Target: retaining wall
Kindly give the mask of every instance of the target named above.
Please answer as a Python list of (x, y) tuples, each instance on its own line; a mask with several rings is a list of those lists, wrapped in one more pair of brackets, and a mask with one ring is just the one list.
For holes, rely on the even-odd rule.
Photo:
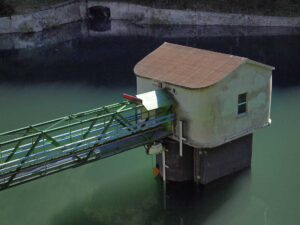
[(80, 20), (85, 18), (86, 14), (86, 10), (85, 6), (82, 2), (74, 1), (67, 1), (67, 2), (53, 6), (48, 9), (21, 15), (15, 15), (8, 17), (0, 17), (0, 33), (24, 33), (37, 32), (60, 25), (69, 23)]
[(99, 5), (105, 6), (111, 8), (111, 19), (126, 20), (130, 20), (142, 24), (170, 24), (193, 25), (227, 25), (250, 26), (270, 26), (293, 27), (300, 27), (300, 17), (287, 17), (265, 16), (248, 15), (225, 13), (217, 13), (197, 11), (184, 10), (162, 9), (158, 9), (134, 4), (118, 2), (88, 0), (88, 7)]
[(74, 0), (59, 4), (58, 4), (47, 9), (36, 12), (20, 15), (16, 15), (8, 17), (0, 17), (0, 33), (26, 33), (35, 32), (84, 19), (87, 17), (87, 8), (90, 7), (99, 5), (109, 7), (111, 11), (111, 19), (116, 20), (127, 20), (139, 24), (167, 24), (190, 25), (227, 25), (250, 26), (268, 26), (291, 27), (300, 27), (300, 17), (284, 17), (262, 16), (235, 14), (218, 13), (184, 10), (159, 9), (133, 4), (121, 2), (117, 2), (94, 0)]

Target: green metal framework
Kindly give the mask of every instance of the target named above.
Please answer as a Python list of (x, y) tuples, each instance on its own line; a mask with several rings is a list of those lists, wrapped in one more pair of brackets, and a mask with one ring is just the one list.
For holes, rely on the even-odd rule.
[(174, 119), (174, 115), (170, 111), (170, 107), (156, 109), (155, 112), (148, 111), (141, 105), (137, 105), (125, 100), (125, 102), (110, 105), (60, 118), (7, 132), (0, 134), (0, 190), (4, 189), (44, 176), (69, 168), (77, 166), (122, 152), (141, 145), (147, 144), (167, 136), (171, 134), (171, 123)]

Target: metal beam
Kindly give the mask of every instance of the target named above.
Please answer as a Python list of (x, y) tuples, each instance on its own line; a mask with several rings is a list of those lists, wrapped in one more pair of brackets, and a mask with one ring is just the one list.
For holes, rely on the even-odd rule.
[[(131, 148), (151, 143), (172, 133), (170, 125), (174, 119), (174, 115), (168, 110), (160, 110), (159, 115), (155, 114), (150, 114), (142, 105), (138, 105), (128, 102), (123, 102), (80, 113), (74, 114), (57, 119), (33, 125), (0, 134), (0, 189), (4, 189), (16, 185), (41, 177), (45, 175), (57, 172), (66, 168), (82, 165), (88, 162), (110, 156)], [(145, 112), (147, 119), (143, 120)]]

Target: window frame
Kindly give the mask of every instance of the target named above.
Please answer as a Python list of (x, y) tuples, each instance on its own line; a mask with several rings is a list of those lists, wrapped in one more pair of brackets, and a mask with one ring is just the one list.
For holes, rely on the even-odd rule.
[[(246, 116), (248, 113), (248, 92), (245, 92), (238, 94), (237, 111), (237, 116), (238, 118)], [(241, 107), (245, 107), (246, 108), (242, 110), (242, 112), (240, 112), (241, 110), (240, 109)]]

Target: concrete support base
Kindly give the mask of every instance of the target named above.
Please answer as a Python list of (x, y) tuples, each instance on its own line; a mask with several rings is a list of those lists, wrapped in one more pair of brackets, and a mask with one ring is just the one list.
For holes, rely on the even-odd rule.
[[(163, 140), (163, 145), (165, 149), (166, 147), (167, 151), (166, 153), (165, 151), (166, 169), (166, 179), (170, 181), (181, 182), (186, 181), (193, 180), (194, 175), (193, 172), (193, 147), (192, 147), (185, 145), (183, 147), (183, 155), (181, 158), (179, 155), (179, 142), (168, 138)], [(162, 177), (162, 157), (160, 153), (159, 155), (157, 155), (156, 161), (160, 169), (160, 174)]]
[[(206, 184), (220, 178), (251, 166), (252, 148), (252, 134), (250, 134), (214, 148), (199, 149), (184, 145), (183, 150), (183, 157), (179, 157), (179, 144), (176, 140), (166, 139), (163, 141), (163, 145), (167, 150), (165, 155), (166, 161), (166, 180), (171, 181), (180, 182), (193, 180), (197, 183)], [(157, 155), (157, 163), (159, 167), (162, 168), (162, 159), (161, 155)], [(162, 177), (162, 169), (160, 169), (161, 172)]]
[(212, 149), (195, 149), (195, 155), (198, 155), (195, 158), (195, 169), (196, 173), (195, 175), (196, 181), (202, 184), (206, 184), (217, 179), (234, 173), (243, 169), (251, 166), (252, 150), (252, 134), (250, 134), (235, 140)]

